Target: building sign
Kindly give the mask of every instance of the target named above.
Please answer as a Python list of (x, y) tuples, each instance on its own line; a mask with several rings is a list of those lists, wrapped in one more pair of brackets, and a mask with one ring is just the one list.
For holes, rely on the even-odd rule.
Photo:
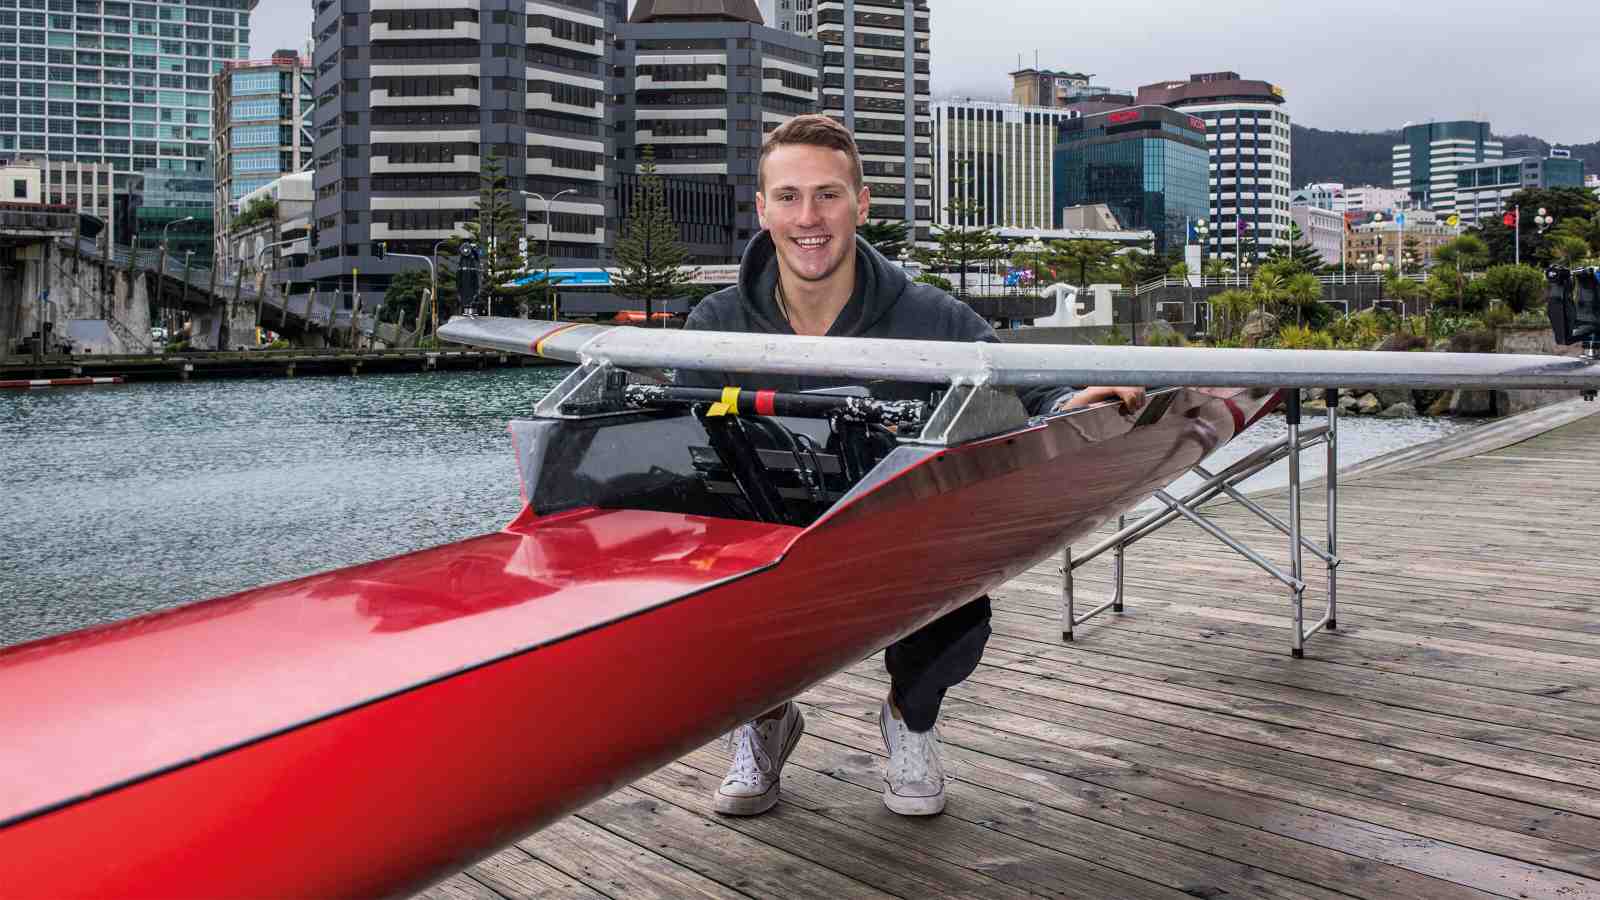
[(1119, 124), (1140, 119), (1143, 114), (1137, 110), (1125, 110), (1108, 113), (1108, 122), (1111, 124)]
[(1270, 85), (1270, 90), (1273, 95), (1282, 98), (1284, 95), (1283, 89), (1276, 85)]
[(1197, 117), (1191, 116), (1189, 119), (1189, 123), (1192, 128), (1200, 131), (1204, 131), (1206, 127), (1204, 121)]

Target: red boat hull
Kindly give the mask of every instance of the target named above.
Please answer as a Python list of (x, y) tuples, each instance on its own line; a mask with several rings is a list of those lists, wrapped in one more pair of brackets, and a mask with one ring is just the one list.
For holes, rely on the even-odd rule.
[(407, 894), (610, 792), (996, 586), (1147, 496), (1259, 415), (1271, 398), (1183, 393), (1159, 424), (1138, 428), (1109, 408), (1061, 418), (1008, 435), (939, 452), (847, 502), (807, 529), (655, 512), (587, 509), (519, 520), (503, 532), (0, 652), (1, 713), (0, 882), (40, 896), (363, 896)]

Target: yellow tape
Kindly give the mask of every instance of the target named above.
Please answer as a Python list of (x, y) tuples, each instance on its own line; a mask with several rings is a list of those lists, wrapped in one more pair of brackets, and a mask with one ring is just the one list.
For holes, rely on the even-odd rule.
[(724, 387), (720, 401), (712, 405), (707, 412), (707, 416), (738, 415), (738, 400), (740, 393), (740, 388), (734, 387)]

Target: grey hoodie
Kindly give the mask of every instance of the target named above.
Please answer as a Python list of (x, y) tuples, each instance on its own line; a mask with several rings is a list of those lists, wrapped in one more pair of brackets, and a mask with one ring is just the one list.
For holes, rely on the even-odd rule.
[[(992, 328), (968, 306), (933, 285), (910, 281), (901, 267), (890, 262), (862, 238), (856, 236), (856, 285), (851, 297), (829, 330), (827, 335), (907, 339), (999, 342)], [(708, 296), (693, 309), (686, 322), (686, 329), (749, 333), (794, 334), (776, 302), (778, 267), (774, 240), (763, 230), (752, 240), (741, 262), (738, 283)], [(681, 385), (798, 391), (841, 386), (849, 381), (822, 377), (763, 375), (759, 384), (749, 382), (750, 377), (705, 371), (679, 371), (677, 381)], [(1025, 390), (1021, 398), (1031, 414), (1045, 413), (1059, 400), (1073, 393), (1073, 388), (1043, 387)], [(924, 399), (930, 388), (926, 385), (876, 383), (869, 386), (873, 395), (884, 399)]]

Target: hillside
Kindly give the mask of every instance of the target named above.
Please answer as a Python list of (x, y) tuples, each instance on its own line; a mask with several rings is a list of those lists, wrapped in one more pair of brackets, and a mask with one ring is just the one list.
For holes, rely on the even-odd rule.
[[(1316, 182), (1341, 182), (1351, 186), (1368, 184), (1387, 186), (1391, 183), (1392, 147), (1398, 139), (1399, 131), (1355, 132), (1320, 129), (1292, 124), (1292, 185), (1299, 186)], [(1538, 138), (1525, 135), (1501, 136), (1507, 156), (1529, 154), (1546, 155), (1550, 144)], [(1586, 144), (1564, 146), (1572, 150), (1573, 157), (1584, 159), (1588, 173), (1600, 173), (1600, 140)]]

